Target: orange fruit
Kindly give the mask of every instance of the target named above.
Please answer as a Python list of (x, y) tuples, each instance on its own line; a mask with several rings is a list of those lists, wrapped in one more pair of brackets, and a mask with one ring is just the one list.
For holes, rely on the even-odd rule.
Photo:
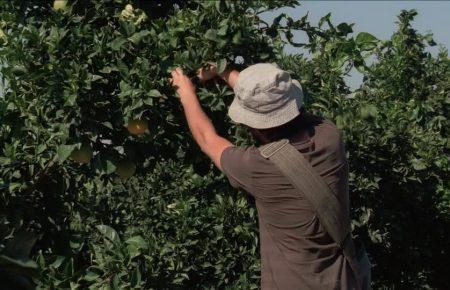
[(93, 153), (92, 148), (89, 144), (85, 143), (78, 149), (76, 149), (72, 151), (71, 156), (70, 154), (71, 159), (79, 163), (89, 163), (92, 157)]
[(146, 120), (142, 119), (134, 119), (136, 120), (132, 120), (127, 124), (127, 128), (130, 133), (134, 135), (141, 135), (145, 133), (148, 129), (148, 123)]

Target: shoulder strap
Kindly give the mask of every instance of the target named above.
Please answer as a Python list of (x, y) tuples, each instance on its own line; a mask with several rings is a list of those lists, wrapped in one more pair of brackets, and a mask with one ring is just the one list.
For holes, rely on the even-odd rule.
[(350, 231), (350, 219), (344, 211), (336, 197), (320, 175), (315, 170), (297, 149), (291, 145), (287, 139), (284, 139), (265, 145), (259, 148), (260, 152), (263, 157), (271, 160), (291, 182), (291, 183), (305, 195), (317, 212), (319, 219), (327, 231), (336, 243), (341, 247)]
[(355, 248), (351, 234), (350, 218), (345, 212), (333, 192), (325, 181), (295, 147), (291, 145), (287, 139), (283, 139), (278, 141), (259, 147), (259, 151), (264, 158), (271, 160), (289, 181), (299, 190), (305, 195), (315, 209), (319, 219), (327, 232), (343, 251), (344, 255), (355, 274), (360, 290), (362, 286), (360, 279), (361, 275), (356, 258)]

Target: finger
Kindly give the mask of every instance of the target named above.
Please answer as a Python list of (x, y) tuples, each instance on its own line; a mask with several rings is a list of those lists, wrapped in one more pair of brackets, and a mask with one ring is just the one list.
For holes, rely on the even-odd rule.
[(177, 67), (176, 70), (176, 72), (180, 74), (181, 75), (183, 75), (184, 74), (182, 68), (181, 67)]
[(178, 76), (178, 72), (175, 70), (171, 72), (172, 77), (175, 78)]
[(173, 78), (168, 77), (170, 78), (168, 78), (170, 84), (172, 85), (173, 83)]
[(216, 74), (217, 72), (217, 67), (215, 65), (211, 65), (209, 68), (209, 71), (212, 73)]
[(205, 73), (204, 74), (204, 70), (205, 69), (201, 68), (197, 70), (197, 76), (201, 78), (203, 78)]

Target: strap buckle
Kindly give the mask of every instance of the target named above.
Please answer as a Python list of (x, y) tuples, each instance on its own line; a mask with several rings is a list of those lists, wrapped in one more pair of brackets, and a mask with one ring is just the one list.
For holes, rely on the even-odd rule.
[(288, 144), (289, 144), (289, 140), (287, 139), (281, 139), (281, 140), (270, 143), (260, 147), (259, 149), (261, 153), (262, 156), (267, 159), (280, 150)]

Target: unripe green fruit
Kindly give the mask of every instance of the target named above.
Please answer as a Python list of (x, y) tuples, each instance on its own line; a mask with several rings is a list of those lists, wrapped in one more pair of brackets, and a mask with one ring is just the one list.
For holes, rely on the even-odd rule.
[(87, 163), (89, 163), (91, 159), (93, 154), (92, 147), (88, 144), (84, 143), (80, 148), (81, 149), (76, 149), (70, 154), (71, 159), (77, 162), (82, 164)]
[(376, 107), (372, 105), (368, 105), (363, 107), (360, 109), (360, 114), (361, 118), (366, 120), (370, 119), (374, 119), (378, 114), (378, 111)]
[(67, 11), (68, 9), (67, 5), (68, 1), (69, 0), (55, 0), (53, 4), (53, 7), (57, 12), (58, 10)]
[(7, 43), (7, 37), (3, 30), (0, 28), (0, 43)]
[(116, 172), (122, 179), (126, 179), (129, 178), (134, 175), (134, 174), (136, 170), (136, 166), (132, 161), (126, 160), (121, 160), (116, 166)]
[(15, 76), (19, 76), (23, 75), (27, 73), (27, 69), (23, 66), (19, 66), (21, 65), (12, 67), (11, 71)]

